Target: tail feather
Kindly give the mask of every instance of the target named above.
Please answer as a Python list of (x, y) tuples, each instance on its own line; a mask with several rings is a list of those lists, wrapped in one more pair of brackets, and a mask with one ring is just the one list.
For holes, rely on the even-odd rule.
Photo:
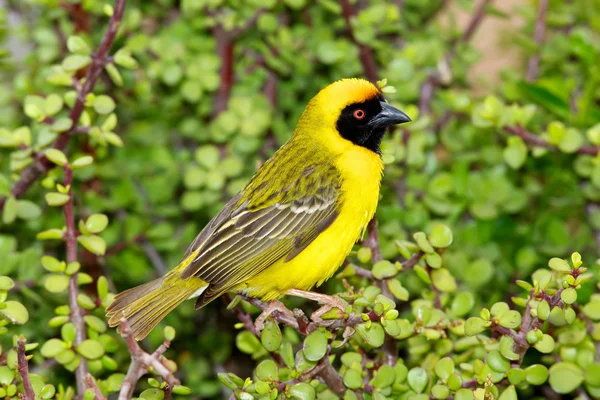
[(208, 284), (197, 278), (187, 278), (184, 283), (181, 279), (168, 279), (169, 275), (127, 290), (117, 295), (107, 310), (108, 323), (110, 327), (118, 326), (123, 318), (127, 319), (133, 335), (136, 340), (141, 340), (146, 337), (155, 326), (170, 312), (181, 303), (195, 294)]

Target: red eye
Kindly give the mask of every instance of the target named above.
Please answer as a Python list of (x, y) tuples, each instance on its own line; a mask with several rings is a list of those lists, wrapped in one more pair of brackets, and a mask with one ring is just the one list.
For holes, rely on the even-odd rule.
[(358, 109), (353, 112), (354, 119), (355, 118), (359, 120), (362, 120), (365, 116), (366, 115), (364, 110), (360, 109)]

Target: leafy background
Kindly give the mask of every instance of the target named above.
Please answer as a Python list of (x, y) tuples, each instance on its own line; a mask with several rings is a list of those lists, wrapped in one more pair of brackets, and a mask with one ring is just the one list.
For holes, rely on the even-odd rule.
[[(592, 0), (528, 0), (500, 9), (491, 1), (211, 0), (109, 1), (9, 0), (0, 3), (0, 205), (0, 293), (1, 335), (0, 397), (101, 398), (110, 394), (151, 399), (185, 395), (200, 398), (420, 398), (592, 398), (600, 396), (600, 305), (597, 257), (600, 238), (600, 128), (598, 48), (600, 5)], [(155, 278), (177, 263), (194, 236), (255, 171), (289, 137), (305, 104), (319, 89), (338, 78), (355, 76), (387, 81), (384, 91), (389, 101), (407, 112), (414, 121), (387, 136), (382, 147), (386, 170), (377, 219), (338, 276), (318, 290), (341, 295), (352, 304), (344, 315), (333, 313), (334, 325), (276, 315), (259, 334), (251, 320), (264, 304), (219, 300), (197, 313), (186, 303), (166, 318), (167, 330), (155, 329), (141, 345), (147, 353), (106, 327), (103, 310), (116, 292)], [(518, 55), (495, 79), (473, 73), (472, 65), (496, 59), (497, 54), (472, 47), (475, 32), (496, 21), (518, 22), (502, 32), (499, 51)], [(317, 305), (289, 298), (285, 304), (311, 312)], [(340, 346), (343, 331), (351, 338)]]

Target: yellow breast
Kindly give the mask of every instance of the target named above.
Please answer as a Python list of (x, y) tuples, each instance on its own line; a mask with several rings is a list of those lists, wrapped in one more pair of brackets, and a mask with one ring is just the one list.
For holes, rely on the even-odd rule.
[(335, 163), (342, 177), (341, 198), (341, 206), (339, 215), (329, 228), (323, 232), (300, 254), (288, 262), (281, 260), (247, 282), (244, 289), (252, 296), (270, 300), (284, 295), (286, 291), (293, 288), (307, 290), (331, 277), (342, 263), (374, 214), (377, 206), (383, 166), (380, 157), (371, 151), (347, 142), (334, 157)]

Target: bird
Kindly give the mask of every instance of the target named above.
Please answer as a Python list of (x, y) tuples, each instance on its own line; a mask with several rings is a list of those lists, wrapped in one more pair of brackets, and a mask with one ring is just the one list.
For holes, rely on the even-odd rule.
[[(266, 314), (277, 308), (278, 299), (285, 295), (299, 296), (342, 308), (335, 297), (309, 291), (332, 276), (364, 233), (376, 210), (383, 172), (383, 165), (380, 144), (388, 127), (412, 121), (406, 114), (388, 103), (377, 86), (362, 78), (347, 78), (338, 80), (321, 89), (309, 102), (301, 115), (290, 139), (265, 162), (241, 191), (229, 201), (195, 238), (176, 267), (159, 278), (117, 294), (107, 309), (110, 327), (118, 326), (123, 318), (127, 320), (131, 333), (136, 340), (142, 340), (169, 313), (183, 301), (195, 298), (195, 308), (199, 309), (226, 292), (235, 292), (270, 303), (273, 307)], [(269, 315), (261, 315), (261, 322)]]

